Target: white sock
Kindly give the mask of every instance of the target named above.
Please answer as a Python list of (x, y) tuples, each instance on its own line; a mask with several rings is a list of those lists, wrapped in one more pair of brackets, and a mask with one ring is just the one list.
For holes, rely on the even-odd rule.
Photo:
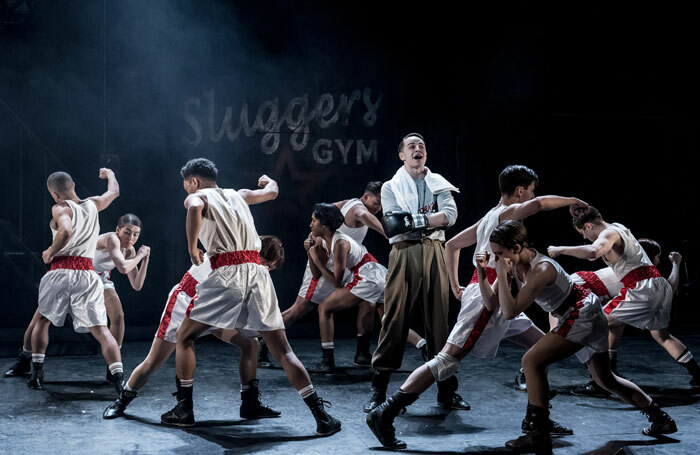
[(131, 392), (136, 392), (136, 390), (129, 386), (128, 382), (124, 387), (125, 390)]
[(193, 387), (194, 379), (185, 380), (181, 379), (180, 378), (180, 383), (181, 387), (185, 388), (189, 388)]
[(113, 375), (117, 373), (123, 373), (123, 366), (122, 362), (114, 362), (108, 366), (109, 372)]
[(322, 348), (325, 349), (334, 349), (334, 342), (322, 342)]
[(310, 385), (300, 390), (298, 390), (298, 392), (302, 399), (305, 399), (310, 396), (314, 393), (314, 388), (312, 384), (310, 384)]
[(427, 344), (427, 341), (423, 338), (416, 344), (416, 347), (417, 349), (421, 349), (423, 346)]
[(32, 362), (37, 363), (42, 363), (43, 365), (45, 358), (45, 354), (31, 354), (32, 360)]
[(693, 359), (693, 355), (687, 348), (682, 355), (677, 359), (677, 363), (684, 364), (688, 362)]

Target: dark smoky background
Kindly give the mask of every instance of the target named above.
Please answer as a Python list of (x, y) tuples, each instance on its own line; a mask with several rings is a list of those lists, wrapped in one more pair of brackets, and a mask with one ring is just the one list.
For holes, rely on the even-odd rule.
[[(135, 1), (40, 0), (0, 3), (0, 175), (4, 188), (0, 214), (0, 274), (4, 291), (1, 339), (17, 341), (36, 307), (37, 284), (45, 269), (39, 255), (52, 241), (48, 225), (51, 203), (44, 178), (55, 170), (67, 170), (76, 180), (81, 198), (106, 189), (96, 172), (103, 166), (114, 168), (121, 187), (121, 197), (100, 215), (102, 233), (113, 229), (120, 214), (133, 211), (144, 221), (141, 243), (153, 248), (144, 290), (134, 293), (125, 276), (113, 276), (126, 313), (127, 339), (148, 339), (157, 325), (168, 292), (189, 267), (184, 230), (184, 196), (179, 169), (190, 158), (204, 156), (218, 163), (221, 187), (252, 188), (263, 172), (279, 181), (280, 198), (252, 209), (259, 233), (279, 235), (286, 248), (287, 264), (272, 274), (282, 310), (292, 304), (301, 283), (305, 259), (303, 246), (313, 203), (359, 197), (367, 181), (390, 179), (398, 167), (397, 145), (403, 135), (416, 130), (427, 137), (428, 166), (457, 185), (458, 224), (447, 232), (448, 239), (473, 223), (499, 200), (497, 175), (505, 165), (519, 163), (532, 167), (541, 177), (537, 194), (575, 195), (598, 207), (608, 221), (622, 221), (638, 236), (659, 240), (666, 253), (676, 249), (684, 255), (681, 288), (674, 304), (673, 326), (697, 328), (697, 242), (691, 216), (695, 189), (699, 98), (695, 58), (696, 28), (652, 11), (646, 17), (584, 21), (562, 10), (558, 21), (545, 20), (536, 13), (502, 15), (452, 6), (394, 7), (382, 3), (254, 2), (175, 0)], [(565, 210), (537, 215), (526, 222), (536, 246), (581, 243)], [(365, 242), (371, 252), (386, 265), (389, 246), (371, 230)], [(315, 315), (310, 315), (290, 331), (292, 336), (317, 336)], [(353, 335), (353, 311), (337, 316), (339, 335)], [(562, 259), (568, 271), (597, 269), (603, 264)], [(470, 248), (463, 252), (460, 272), (465, 282), (472, 271)]]

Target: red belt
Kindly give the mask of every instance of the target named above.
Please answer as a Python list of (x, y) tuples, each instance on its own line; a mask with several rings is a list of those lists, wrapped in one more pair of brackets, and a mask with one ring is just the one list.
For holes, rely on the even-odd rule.
[(607, 288), (600, 278), (594, 272), (586, 271), (580, 271), (575, 273), (585, 282), (581, 286), (591, 291), (599, 297), (603, 297), (609, 295)]
[(212, 270), (223, 266), (232, 265), (237, 265), (249, 263), (261, 264), (260, 259), (259, 252), (255, 250), (243, 250), (239, 251), (228, 252), (212, 255), (210, 259)]
[[(485, 267), (484, 269), (486, 273), (486, 277), (489, 283), (489, 284), (493, 285), (497, 277), (497, 273), (495, 269), (489, 267)], [(476, 268), (469, 283), (469, 284), (473, 284), (478, 283), (478, 274)]]
[(194, 297), (196, 293), (196, 288), (197, 284), (199, 284), (197, 280), (187, 271), (179, 283), (179, 288), (184, 292), (190, 297)]
[(81, 270), (94, 270), (93, 266), (93, 262), (92, 258), (89, 258), (77, 256), (60, 256), (56, 257), (52, 260), (50, 270), (62, 269)]
[(634, 288), (638, 282), (646, 279), (663, 277), (662, 276), (654, 265), (650, 266), (642, 266), (629, 272), (621, 281), (626, 288)]

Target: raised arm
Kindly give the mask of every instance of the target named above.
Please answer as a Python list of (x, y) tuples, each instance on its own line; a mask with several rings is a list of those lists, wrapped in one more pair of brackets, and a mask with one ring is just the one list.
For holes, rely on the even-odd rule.
[(258, 187), (261, 188), (256, 190), (242, 189), (237, 191), (241, 195), (248, 205), (256, 204), (268, 201), (277, 198), (279, 191), (278, 185), (276, 181), (266, 175), (262, 175), (258, 181)]
[(143, 251), (144, 247), (140, 248), (138, 253), (134, 253), (133, 257), (129, 259), (126, 259), (121, 250), (120, 243), (116, 235), (112, 234), (112, 235), (105, 236), (105, 249), (118, 271), (123, 274), (127, 274), (137, 267), (138, 264), (145, 255)]
[(57, 232), (53, 239), (52, 243), (42, 254), (43, 263), (49, 264), (57, 253), (67, 245), (72, 235), (72, 228), (71, 209), (66, 205), (57, 204), (52, 207), (52, 219), (55, 223), (57, 227)]
[(459, 258), (461, 249), (475, 244), (477, 240), (476, 233), (481, 221), (480, 219), (478, 222), (463, 231), (448, 241), (445, 245), (445, 250), (444, 254), (447, 272), (452, 292), (457, 299), (461, 299), (461, 294), (464, 288), (460, 286), (459, 281), (458, 272)]
[(186, 233), (188, 245), (188, 250), (191, 261), (194, 265), (202, 265), (204, 258), (204, 252), (198, 248), (198, 236), (202, 225), (203, 213), (205, 206), (205, 202), (204, 198), (191, 193), (185, 200), (185, 208), (187, 209), (186, 226)]
[(150, 257), (150, 247), (142, 245), (139, 249), (137, 255), (142, 255), (140, 266), (132, 269), (127, 275), (129, 279), (130, 283), (132, 287), (135, 291), (140, 291), (142, 288), (145, 281), (146, 276)]
[(669, 259), (672, 264), (672, 269), (668, 278), (668, 280), (671, 285), (674, 294), (677, 292), (680, 280), (680, 266), (682, 259), (682, 257), (680, 253), (674, 251), (669, 254)]
[(602, 231), (596, 240), (591, 245), (573, 246), (550, 246), (547, 251), (549, 255), (553, 258), (559, 255), (567, 255), (592, 261), (596, 260), (611, 251), (615, 244), (620, 238), (619, 234), (614, 229), (607, 229)]
[(493, 291), (498, 289), (498, 277), (492, 286), (488, 281), (485, 269), (489, 261), (490, 255), (488, 252), (478, 252), (476, 255), (476, 267), (479, 285), (484, 306), (490, 311), (493, 312), (499, 309), (499, 301), (497, 293)]
[(106, 209), (119, 195), (119, 185), (113, 171), (107, 168), (101, 168), (99, 171), (99, 179), (106, 179), (108, 187), (106, 192), (99, 196), (90, 197), (89, 199), (93, 201), (99, 211)]
[(535, 300), (545, 286), (555, 280), (556, 276), (556, 272), (550, 264), (544, 263), (537, 264), (528, 275), (526, 283), (519, 291), (516, 298), (512, 295), (508, 281), (508, 274), (512, 271), (513, 265), (509, 258), (501, 258), (496, 264), (498, 287), (497, 286), (499, 303), (503, 316), (507, 319), (513, 319), (528, 308)]
[(541, 211), (546, 211), (564, 207), (576, 206), (584, 207), (588, 207), (588, 204), (578, 198), (570, 197), (564, 197), (553, 195), (546, 195), (537, 197), (525, 202), (521, 203), (512, 204), (501, 213), (500, 218), (501, 221), (508, 220), (522, 220)]

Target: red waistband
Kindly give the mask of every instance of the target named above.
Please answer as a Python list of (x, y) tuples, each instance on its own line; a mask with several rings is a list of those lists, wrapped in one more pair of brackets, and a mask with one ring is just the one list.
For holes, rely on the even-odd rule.
[(250, 263), (261, 264), (260, 259), (259, 252), (255, 250), (242, 250), (240, 251), (227, 252), (213, 255), (210, 258), (212, 269), (215, 269), (223, 266), (232, 265), (238, 265), (246, 263)]
[[(497, 277), (497, 273), (495, 269), (490, 267), (485, 267), (484, 269), (486, 273), (486, 277), (489, 283), (489, 284), (493, 285)], [(473, 284), (478, 283), (478, 274), (476, 268), (469, 283), (469, 284)]]
[(603, 297), (609, 295), (607, 288), (601, 279), (594, 272), (588, 271), (580, 271), (575, 273), (585, 282), (581, 286), (591, 291), (598, 296)]
[(93, 262), (92, 258), (89, 258), (77, 256), (60, 256), (56, 257), (52, 260), (50, 270), (62, 269), (81, 270), (94, 270), (93, 266)]
[(194, 297), (196, 293), (196, 286), (200, 283), (188, 272), (186, 272), (179, 284), (180, 289), (184, 292), (190, 297)]
[(577, 303), (581, 301), (590, 295), (591, 291), (579, 285), (574, 283), (572, 289), (569, 294), (560, 305), (556, 309), (551, 312), (556, 315), (563, 316), (570, 307), (575, 307)]
[(621, 280), (625, 288), (632, 288), (640, 281), (646, 279), (663, 277), (655, 266), (642, 266), (636, 269), (635, 269), (630, 272)]
[(377, 261), (370, 253), (366, 253), (363, 257), (359, 263), (349, 269), (351, 272), (356, 273), (359, 269), (361, 267), (365, 264), (369, 262), (377, 262)]

